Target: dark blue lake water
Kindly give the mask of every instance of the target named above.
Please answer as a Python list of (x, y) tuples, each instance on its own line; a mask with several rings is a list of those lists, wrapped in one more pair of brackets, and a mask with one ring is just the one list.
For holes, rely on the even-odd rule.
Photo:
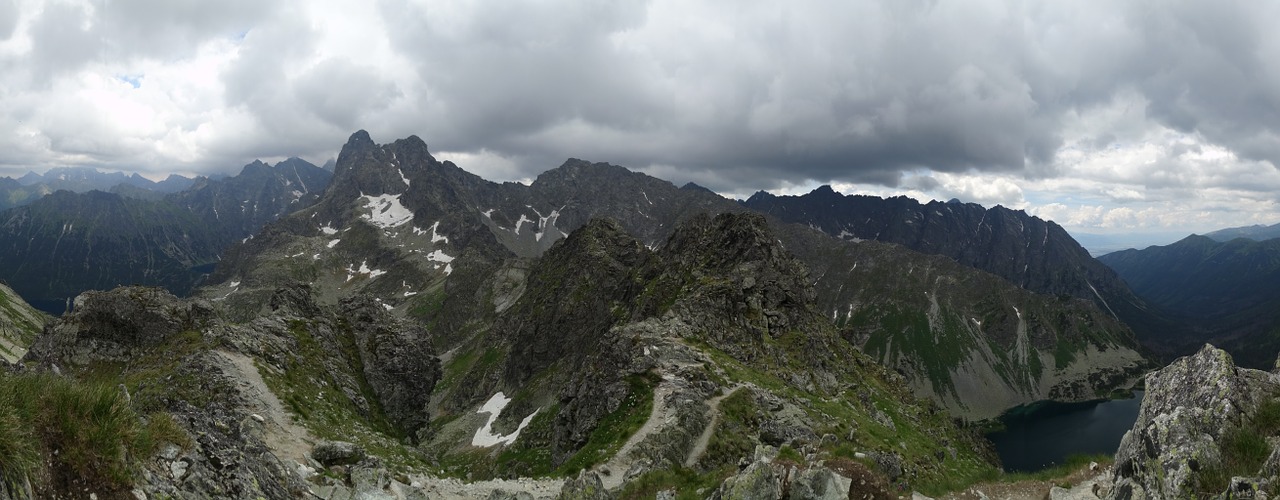
[(1135, 398), (1083, 403), (1038, 403), (1032, 406), (1015, 408), (1000, 418), (1006, 428), (988, 435), (1002, 461), (1005, 470), (1009, 472), (1027, 472), (1040, 470), (1063, 462), (1069, 456), (1079, 454), (1114, 454), (1124, 433), (1131, 428), (1136, 419), (1143, 395), (1143, 391), (1134, 391)]

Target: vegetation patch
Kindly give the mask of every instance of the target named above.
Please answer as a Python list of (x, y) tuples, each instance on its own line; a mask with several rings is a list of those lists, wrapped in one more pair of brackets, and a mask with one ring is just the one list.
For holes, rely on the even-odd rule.
[[(964, 489), (978, 482), (999, 478), (999, 471), (987, 457), (994, 455), (977, 430), (958, 428), (947, 413), (924, 401), (911, 406), (903, 403), (914, 399), (904, 388), (886, 384), (880, 367), (851, 349), (849, 363), (862, 369), (855, 384), (840, 393), (823, 396), (797, 389), (775, 376), (747, 366), (725, 353), (698, 341), (689, 342), (703, 351), (723, 370), (728, 383), (749, 382), (793, 403), (805, 410), (816, 425), (813, 430), (819, 435), (832, 434), (840, 438), (834, 443), (827, 443), (818, 450), (819, 459), (855, 460), (858, 453), (883, 450), (891, 450), (901, 455), (905, 464), (915, 464), (914, 477), (909, 484), (898, 484), (933, 496)], [(753, 454), (755, 441), (748, 437), (756, 434), (762, 414), (747, 390), (740, 390), (721, 401), (721, 421), (699, 466), (715, 468), (717, 459), (709, 458), (718, 452), (723, 457), (718, 460), (736, 467), (738, 458)], [(872, 416), (879, 411), (897, 424), (891, 429)], [(734, 425), (733, 421), (743, 424), (736, 433), (725, 429)]]
[(652, 471), (625, 484), (615, 497), (621, 500), (646, 500), (655, 498), (660, 491), (675, 490), (677, 500), (700, 500), (708, 496), (706, 493), (716, 488), (728, 477), (737, 471), (735, 467), (725, 467), (701, 473), (681, 467)]
[(1266, 438), (1280, 432), (1280, 399), (1272, 399), (1262, 403), (1248, 421), (1240, 427), (1228, 430), (1220, 441), (1220, 462), (1201, 469), (1197, 472), (1197, 492), (1206, 497), (1217, 495), (1226, 490), (1233, 476), (1254, 476), (1271, 453), (1271, 448)]
[[(144, 425), (117, 386), (100, 383), (81, 382), (71, 378), (46, 373), (16, 375), (0, 374), (0, 472), (6, 481), (17, 481), (26, 476), (36, 483), (37, 490), (58, 485), (83, 485), (110, 491), (123, 489), (130, 485), (134, 462), (149, 457), (161, 443), (168, 442), (189, 446), (189, 439), (167, 414), (153, 414)], [(41, 477), (52, 484), (40, 484)]]
[(708, 469), (715, 469), (735, 466), (741, 457), (749, 457), (753, 455), (756, 442), (754, 438), (762, 422), (763, 415), (755, 400), (751, 390), (738, 390), (720, 401), (720, 420), (699, 463)]

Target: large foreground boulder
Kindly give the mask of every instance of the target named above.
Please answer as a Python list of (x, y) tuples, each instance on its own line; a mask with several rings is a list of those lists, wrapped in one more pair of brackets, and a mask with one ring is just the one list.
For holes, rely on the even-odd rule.
[(1178, 359), (1166, 367), (1149, 375), (1146, 380), (1147, 391), (1134, 426), (1122, 439), (1115, 461), (1115, 487), (1110, 497), (1122, 499), (1165, 498), (1191, 498), (1200, 487), (1198, 471), (1219, 466), (1222, 454), (1221, 444), (1229, 431), (1244, 425), (1260, 404), (1275, 396), (1280, 386), (1280, 378), (1270, 373), (1237, 367), (1225, 351), (1206, 344), (1197, 354)]

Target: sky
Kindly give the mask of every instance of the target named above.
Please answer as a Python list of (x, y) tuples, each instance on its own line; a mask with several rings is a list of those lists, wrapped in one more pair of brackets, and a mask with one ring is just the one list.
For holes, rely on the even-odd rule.
[(64, 166), (88, 166), (148, 175), (234, 173), (251, 160), (299, 156), (318, 164), (334, 156), (351, 133), (364, 128), (380, 143), (417, 134), (437, 156), (491, 180), (528, 180), (572, 157), (618, 164), (681, 184), (692, 181), (728, 196), (745, 197), (758, 190), (797, 195), (825, 183), (842, 192), (998, 204), (1056, 221), (1074, 233), (1165, 236), (1280, 220), (1280, 2), (1149, 0), (1028, 1), (1024, 0), (644, 1), (478, 1), (0, 0), (0, 176)]

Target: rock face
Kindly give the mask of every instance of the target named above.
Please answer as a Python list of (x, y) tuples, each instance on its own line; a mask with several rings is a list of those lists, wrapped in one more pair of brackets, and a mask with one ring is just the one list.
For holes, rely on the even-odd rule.
[(1191, 498), (1200, 488), (1197, 472), (1219, 466), (1224, 452), (1222, 445), (1229, 431), (1243, 426), (1261, 404), (1276, 396), (1280, 390), (1280, 381), (1275, 374), (1236, 367), (1230, 356), (1222, 350), (1207, 345), (1194, 355), (1182, 358), (1147, 377), (1145, 396), (1133, 429), (1123, 437), (1115, 461), (1115, 487), (1110, 498)]
[(180, 332), (202, 328), (214, 320), (214, 312), (207, 303), (182, 301), (163, 289), (143, 287), (124, 287), (104, 292), (91, 291), (77, 297), (71, 312), (49, 325), (44, 333), (36, 339), (25, 359), (48, 364), (66, 363), (83, 366), (94, 360), (124, 361), (135, 355), (140, 350), (159, 345)]
[(988, 209), (976, 204), (953, 201), (922, 204), (907, 197), (884, 198), (856, 195), (843, 196), (826, 185), (802, 196), (777, 196), (762, 192), (753, 195), (743, 205), (787, 221), (815, 227), (832, 236), (848, 240), (874, 240), (898, 244), (923, 253), (946, 256), (962, 264), (986, 271), (1025, 289), (1048, 295), (1065, 295), (1091, 301), (1100, 309), (1120, 318), (1151, 346), (1159, 347), (1173, 324), (1151, 310), (1111, 269), (1095, 260), (1062, 228), (1055, 223), (1002, 207)]
[(272, 311), (246, 324), (219, 324), (209, 330), (236, 349), (260, 358), (274, 369), (285, 372), (298, 365), (321, 366), (324, 377), (310, 382), (318, 385), (335, 387), (352, 403), (364, 418), (383, 418), (405, 436), (411, 436), (428, 421), (427, 406), (432, 392), (441, 375), (440, 363), (431, 344), (432, 338), (422, 327), (394, 317), (375, 301), (361, 296), (345, 299), (335, 306), (317, 305), (310, 287), (302, 283), (276, 290), (269, 302)]
[[(821, 465), (801, 468), (793, 464), (776, 462), (778, 449), (761, 445), (755, 452), (755, 459), (741, 471), (726, 479), (710, 498), (721, 500), (771, 500), (775, 499), (834, 500), (843, 500), (847, 498), (890, 498), (885, 490), (883, 479), (870, 474), (858, 477), (860, 484), (853, 484), (853, 480)], [(873, 492), (882, 493), (879, 497)]]

